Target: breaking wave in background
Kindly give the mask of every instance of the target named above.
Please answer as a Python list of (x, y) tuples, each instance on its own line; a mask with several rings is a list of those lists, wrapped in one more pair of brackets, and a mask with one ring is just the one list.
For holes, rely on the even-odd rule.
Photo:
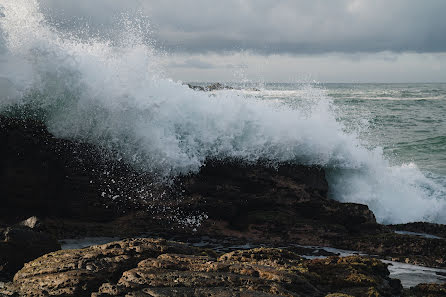
[(117, 33), (119, 42), (97, 37), (81, 39), (67, 33), (61, 33), (47, 22), (36, 0), (0, 0), (0, 112), (5, 113), (19, 113), (44, 120), (50, 131), (57, 137), (86, 141), (117, 153), (119, 157), (139, 168), (166, 177), (198, 171), (207, 158), (237, 158), (250, 162), (269, 160), (272, 164), (284, 161), (308, 164), (318, 164), (326, 168), (332, 195), (337, 200), (364, 203), (373, 210), (380, 222), (395, 223), (423, 220), (446, 223), (446, 191), (444, 186), (425, 176), (414, 164), (392, 165), (384, 156), (381, 148), (370, 149), (364, 146), (354, 132), (346, 132), (343, 123), (337, 119), (332, 101), (324, 89), (309, 85), (302, 86), (298, 91), (299, 104), (291, 105), (275, 100), (264, 100), (235, 91), (223, 91), (212, 94), (194, 91), (185, 86), (166, 77), (158, 64), (157, 51), (143, 40), (141, 27), (130, 18), (122, 18), (122, 30)]

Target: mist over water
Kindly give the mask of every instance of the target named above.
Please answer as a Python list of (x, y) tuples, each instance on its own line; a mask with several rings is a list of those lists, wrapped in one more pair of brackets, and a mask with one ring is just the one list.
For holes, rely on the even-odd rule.
[(345, 121), (340, 118), (338, 109), (343, 107), (337, 104), (324, 87), (305, 84), (291, 90), (271, 90), (267, 88), (255, 93), (247, 91), (222, 91), (213, 93), (197, 92), (166, 77), (158, 63), (158, 52), (144, 40), (139, 22), (123, 16), (121, 29), (116, 32), (117, 40), (110, 40), (104, 37), (77, 38), (83, 34), (62, 33), (48, 23), (39, 9), (38, 0), (0, 0), (0, 112), (23, 114), (43, 120), (56, 137), (85, 141), (107, 149), (134, 166), (165, 178), (185, 173), (198, 171), (207, 158), (238, 158), (245, 161), (270, 160), (272, 165), (282, 162), (318, 164), (326, 168), (332, 197), (342, 201), (365, 203), (373, 210), (380, 222), (395, 223), (423, 220), (446, 223), (446, 186), (422, 172), (415, 163), (392, 163), (379, 145), (366, 145), (357, 129), (349, 129)]

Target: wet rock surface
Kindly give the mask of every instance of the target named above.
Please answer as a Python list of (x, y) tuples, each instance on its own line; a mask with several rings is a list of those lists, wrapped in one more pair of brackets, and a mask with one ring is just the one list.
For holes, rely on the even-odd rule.
[(389, 260), (430, 267), (446, 267), (446, 240), (442, 239), (435, 239), (415, 237), (415, 236), (388, 233), (369, 236), (344, 238), (333, 244), (340, 248), (346, 248), (360, 251), (372, 255), (378, 255), (382, 258)]
[[(243, 89), (237, 88), (236, 88), (226, 85), (220, 83), (216, 83), (205, 85), (199, 84), (201, 85), (199, 85), (188, 83), (187, 86), (192, 89), (196, 91), (206, 91), (208, 92), (222, 90), (235, 90), (233, 89), (241, 90)], [(259, 89), (255, 88), (250, 88), (249, 91), (253, 91), (257, 92), (260, 91)]]
[(446, 296), (446, 284), (420, 284), (410, 290), (407, 294), (407, 296), (426, 297), (437, 297)]
[(232, 87), (223, 85), (224, 84), (218, 83), (212, 83), (214, 84), (204, 85), (206, 86), (199, 85), (187, 84), (188, 87), (194, 90), (199, 91), (211, 91), (222, 90), (229, 89), (227, 90), (233, 89)]
[(397, 231), (406, 231), (415, 233), (426, 234), (438, 237), (445, 239), (446, 237), (446, 226), (444, 225), (432, 223), (422, 222), (416, 222), (412, 223), (404, 224), (391, 225), (389, 226), (392, 230)]
[(0, 231), (0, 281), (11, 279), (14, 274), (27, 262), (47, 253), (58, 250), (60, 249), (60, 245), (55, 238), (39, 229), (36, 218), (31, 218), (14, 226), (8, 227)]
[(60, 251), (48, 254), (29, 263), (15, 275), (13, 283), (8, 285), (16, 294), (22, 296), (184, 296), (323, 296), (342, 293), (351, 296), (394, 296), (402, 291), (400, 283), (388, 278), (388, 271), (385, 264), (375, 259), (357, 256), (341, 258), (331, 257), (326, 259), (306, 260), (291, 251), (280, 249), (261, 248), (241, 251), (236, 251), (220, 255), (208, 250), (192, 248), (184, 244), (162, 240), (146, 239), (131, 239), (83, 249)]

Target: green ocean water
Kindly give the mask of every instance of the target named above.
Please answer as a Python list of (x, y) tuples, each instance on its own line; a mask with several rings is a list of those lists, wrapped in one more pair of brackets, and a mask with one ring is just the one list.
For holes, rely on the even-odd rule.
[[(412, 163), (428, 174), (446, 176), (446, 83), (378, 84), (366, 84), (331, 83), (327, 84), (314, 84), (314, 88), (322, 89), (328, 98), (332, 99), (334, 109), (339, 121), (343, 123), (346, 131), (357, 133), (365, 146), (372, 148), (380, 147), (391, 162), (395, 164)], [(292, 106), (301, 99), (301, 93), (308, 95), (308, 91), (300, 84), (274, 83), (260, 84), (250, 84), (246, 85), (233, 84), (233, 86), (247, 89), (254, 88), (261, 89), (258, 96), (267, 99), (281, 100)]]
[(338, 111), (339, 117), (350, 129), (357, 129), (362, 139), (366, 140), (370, 146), (381, 146), (386, 156), (396, 163), (414, 163), (424, 171), (446, 176), (446, 84), (327, 84), (326, 87), (328, 95), (333, 98), (335, 105), (339, 107)]

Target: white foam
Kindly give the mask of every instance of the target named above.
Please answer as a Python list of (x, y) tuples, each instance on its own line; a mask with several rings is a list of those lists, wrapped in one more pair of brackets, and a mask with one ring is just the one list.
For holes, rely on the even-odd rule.
[(396, 234), (406, 235), (410, 235), (424, 238), (431, 239), (444, 239), (442, 238), (431, 234), (415, 232), (407, 231), (395, 231)]
[(410, 288), (422, 283), (444, 283), (446, 280), (446, 269), (432, 268), (409, 264), (398, 262), (384, 260), (380, 260), (383, 262), (389, 264), (388, 269), (390, 273), (390, 277), (393, 278), (400, 279), (403, 287), (406, 288)]
[[(362, 146), (356, 135), (345, 133), (343, 125), (336, 120), (331, 101), (324, 90), (307, 85), (294, 92), (299, 104), (288, 104), (275, 100), (264, 100), (239, 92), (223, 91), (212, 94), (193, 91), (186, 86), (165, 77), (159, 65), (156, 50), (144, 43), (139, 30), (129, 19), (125, 19), (118, 43), (96, 38), (81, 40), (60, 32), (47, 24), (35, 0), (0, 0), (5, 16), (0, 19), (0, 41), (3, 45), (0, 60), (0, 78), (3, 89), (0, 108), (26, 104), (43, 113), (50, 131), (59, 137), (80, 139), (109, 149), (134, 165), (166, 177), (199, 169), (207, 158), (238, 158), (248, 161), (267, 159), (274, 162), (287, 161), (308, 164), (320, 164), (326, 168), (333, 197), (342, 201), (368, 203), (380, 222), (395, 223), (423, 220), (445, 222), (445, 189), (424, 176), (415, 166), (391, 166), (379, 149), (369, 150)], [(279, 94), (272, 92), (270, 98)]]

